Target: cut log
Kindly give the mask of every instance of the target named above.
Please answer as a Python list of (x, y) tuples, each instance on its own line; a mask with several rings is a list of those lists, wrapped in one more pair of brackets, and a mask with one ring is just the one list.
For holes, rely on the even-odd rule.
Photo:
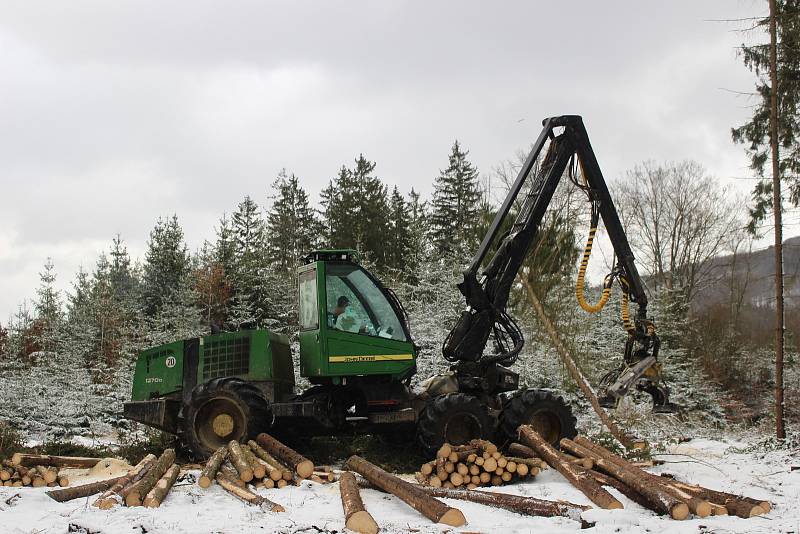
[(430, 462), (426, 463), (421, 466), (420, 471), (423, 475), (428, 476), (430, 476), (434, 469), (435, 469), (436, 464), (435, 460)]
[(313, 474), (317, 476), (327, 483), (334, 482), (334, 476), (333, 472), (329, 471), (321, 471), (315, 470)]
[[(612, 459), (613, 454), (604, 449), (600, 450), (595, 444), (578, 435), (574, 442), (594, 452), (595, 466), (629, 486), (635, 491), (641, 494), (655, 506), (653, 510), (659, 513), (669, 514), (673, 519), (682, 520), (687, 518), (690, 512), (689, 504), (674, 493), (669, 487), (650, 478), (646, 472), (636, 468), (629, 468), (623, 463), (618, 463)], [(592, 447), (586, 446), (584, 442), (588, 442)]]
[(449, 477), (449, 472), (448, 474), (445, 468), (447, 461), (446, 457), (437, 457), (435, 467), (436, 471), (436, 475), (442, 482), (446, 481)]
[[(108, 509), (119, 503), (124, 497), (124, 491), (128, 489), (144, 475), (157, 460), (156, 456), (152, 454), (148, 454), (135, 466), (124, 475), (115, 479), (115, 482), (102, 493), (94, 502), (93, 505), (102, 509)], [(91, 487), (86, 487), (85, 491), (91, 490)], [(80, 497), (85, 495), (76, 495), (74, 498)], [(55, 491), (49, 493), (57, 493)]]
[(148, 492), (143, 502), (145, 507), (154, 508), (158, 508), (164, 500), (174, 484), (180, 472), (180, 468), (177, 464), (173, 464), (158, 481), (154, 487)]
[(607, 467), (606, 462), (612, 462), (618, 467), (624, 470), (630, 471), (655, 485), (662, 485), (665, 491), (688, 505), (690, 511), (699, 517), (703, 518), (712, 514), (713, 509), (710, 502), (698, 496), (666, 482), (665, 478), (654, 475), (633, 466), (626, 460), (601, 446), (582, 436), (578, 436), (575, 442), (565, 439), (561, 441), (582, 457), (592, 456), (596, 463), (602, 460), (603, 465), (597, 465), (602, 470), (616, 477)]
[(452, 490), (428, 487), (421, 487), (422, 491), (434, 497), (462, 500), (503, 509), (524, 515), (546, 517), (565, 517), (581, 523), (581, 513), (591, 507), (564, 501), (552, 501), (510, 494), (477, 490), (473, 491), (456, 489)]
[(344, 472), (340, 477), (339, 481), (342, 504), (345, 517), (345, 525), (347, 529), (364, 534), (376, 534), (379, 529), (377, 524), (371, 515), (366, 510), (361, 499), (359, 489), (354, 475), (349, 472)]
[(42, 477), (38, 476), (34, 476), (32, 479), (31, 486), (34, 487), (43, 487), (47, 485), (47, 483)]
[(462, 512), (443, 503), (421, 491), (419, 486), (413, 485), (388, 473), (360, 457), (355, 455), (347, 459), (346, 466), (350, 469), (357, 472), (366, 478), (372, 484), (387, 492), (392, 493), (428, 518), (435, 522), (458, 527), (466, 524), (466, 520)]
[(497, 461), (493, 458), (491, 457), (487, 459), (486, 458), (482, 467), (486, 472), (492, 473), (498, 468)]
[(678, 481), (661, 475), (667, 482), (687, 492), (709, 501), (713, 504), (724, 506), (728, 514), (744, 518), (748, 518), (767, 513), (771, 508), (771, 504), (766, 501), (761, 501), (744, 496), (728, 493)]
[(12, 457), (11, 461), (13, 465), (19, 465), (27, 467), (33, 467), (37, 465), (47, 466), (79, 468), (93, 468), (102, 458), (76, 457), (65, 456), (43, 455), (20, 453), (15, 453)]
[(12, 474), (11, 470), (4, 469), (0, 469), (0, 481), (6, 481), (10, 479)]
[(219, 471), (215, 477), (219, 485), (228, 492), (248, 504), (273, 512), (285, 512), (284, 507), (260, 495), (254, 493), (245, 487), (242, 487), (237, 484), (234, 478), (230, 476), (223, 471)]
[[(91, 496), (102, 491), (105, 491), (127, 475), (123, 475), (118, 477), (110, 478), (107, 480), (99, 480), (90, 484), (83, 484), (79, 486), (75, 486), (58, 490), (48, 491), (47, 496), (57, 502), (64, 502)], [(155, 456), (152, 458), (155, 460)]]
[(232, 440), (228, 444), (228, 456), (231, 463), (235, 468), (239, 474), (239, 477), (245, 482), (250, 482), (254, 477), (253, 472), (238, 441)]
[(126, 505), (130, 507), (135, 506), (142, 506), (144, 498), (174, 462), (175, 458), (175, 451), (172, 449), (166, 449), (147, 472), (135, 483), (128, 490), (124, 497)]
[(449, 443), (445, 443), (437, 450), (436, 457), (439, 458), (443, 458), (447, 459), (452, 451), (452, 447)]
[(470, 446), (475, 448), (479, 450), (484, 453), (488, 453), (490, 455), (498, 451), (498, 447), (493, 443), (489, 441), (480, 439), (474, 439), (469, 442)]
[(602, 486), (612, 487), (632, 501), (645, 508), (652, 510), (658, 506), (641, 495), (627, 485), (612, 477), (594, 470), (587, 470), (581, 467), (583, 469)]
[(517, 457), (526, 458), (537, 458), (536, 454), (534, 450), (527, 446), (516, 442), (509, 444), (508, 451), (508, 455)]
[(288, 469), (275, 458), (257, 444), (254, 440), (249, 440), (248, 444), (250, 448), (256, 456), (272, 467), (272, 470), (267, 469), (269, 477), (276, 482), (282, 479), (287, 481), (293, 478), (292, 472)]
[(240, 478), (238, 473), (234, 467), (228, 463), (224, 463), (219, 469), (218, 473), (222, 473), (232, 480), (233, 480), (236, 485), (243, 488), (247, 488), (247, 484)]
[(601, 486), (592, 478), (572, 464), (563, 460), (557, 451), (545, 440), (529, 426), (523, 424), (518, 430), (523, 442), (533, 448), (536, 453), (552, 467), (557, 470), (573, 485), (587, 496), (592, 502), (605, 509), (623, 509), (623, 504)]
[(58, 479), (58, 485), (63, 488), (69, 486), (69, 478), (65, 476), (59, 476)]
[(46, 467), (38, 464), (35, 468), (40, 477), (48, 484), (56, 481), (58, 476), (58, 470), (53, 467)]
[(202, 471), (198, 479), (198, 485), (202, 488), (208, 488), (213, 482), (220, 467), (227, 456), (228, 450), (226, 446), (222, 446), (216, 450), (209, 459)]
[(259, 479), (263, 479), (266, 475), (266, 469), (263, 464), (259, 462), (259, 460), (247, 445), (241, 447), (246, 460), (250, 466), (253, 473), (254, 478)]
[(260, 433), (257, 438), (257, 443), (269, 453), (292, 468), (300, 478), (307, 478), (313, 473), (314, 467), (313, 462), (298, 453), (271, 436), (265, 433)]

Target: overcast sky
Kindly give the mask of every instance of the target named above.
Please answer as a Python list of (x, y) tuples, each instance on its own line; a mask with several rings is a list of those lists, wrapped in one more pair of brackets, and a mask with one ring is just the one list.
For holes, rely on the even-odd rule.
[(582, 114), (606, 178), (615, 180), (638, 161), (692, 158), (704, 164), (711, 173), (747, 190), (752, 182), (729, 178), (749, 176), (744, 151), (731, 143), (729, 129), (747, 118), (749, 101), (734, 92), (752, 90), (753, 80), (736, 56), (736, 47), (747, 37), (733, 30), (741, 25), (708, 21), (765, 14), (767, 2), (753, 0), (553, 2), (404, 2), (400, 1), (182, 2), (24, 2), (3, 2), (0, 36), (0, 322), (34, 292), (45, 257), (53, 257), (61, 287), (67, 288), (80, 264), (91, 270), (98, 255), (119, 232), (133, 254), (140, 257), (156, 217), (177, 213), (192, 250), (211, 237), (218, 218), (248, 194), (264, 205), (270, 184), (283, 166), (295, 173), (314, 197), (341, 166), (362, 152), (377, 163), (377, 174), (406, 193), (413, 187), (427, 195), (454, 139), (460, 139), (483, 174), (534, 140), (546, 115)]

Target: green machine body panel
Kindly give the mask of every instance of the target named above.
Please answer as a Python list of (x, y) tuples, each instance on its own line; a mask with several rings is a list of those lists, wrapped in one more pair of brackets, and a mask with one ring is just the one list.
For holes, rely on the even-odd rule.
[(137, 359), (131, 398), (134, 402), (173, 395), (183, 391), (185, 385), (189, 390), (196, 385), (218, 377), (236, 376), (247, 381), (271, 383), (275, 400), (293, 393), (294, 373), (289, 341), (286, 335), (261, 329), (220, 333), (163, 345), (142, 351)]
[(184, 345), (183, 340), (143, 350), (139, 355), (135, 365), (135, 372), (133, 381), (132, 396), (132, 401), (140, 401), (165, 396), (182, 390)]
[(394, 296), (354, 260), (358, 254), (348, 250), (314, 251), (307, 259), (307, 263), (298, 269), (300, 325), (300, 375), (315, 381), (331, 380), (334, 384), (349, 376), (389, 375), (397, 379), (403, 379), (416, 371), (416, 350), (411, 339), (403, 310)]

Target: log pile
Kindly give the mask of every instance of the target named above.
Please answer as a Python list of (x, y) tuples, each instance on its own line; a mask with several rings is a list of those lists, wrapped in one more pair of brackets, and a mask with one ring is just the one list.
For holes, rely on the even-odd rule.
[(445, 443), (437, 452), (435, 459), (422, 465), (415, 476), (420, 484), (437, 488), (453, 489), (458, 488), (473, 489), (486, 486), (499, 486), (523, 479), (530, 479), (536, 476), (545, 464), (538, 458), (503, 455), (495, 444), (485, 440), (473, 440), (465, 445), (452, 445)]
[[(35, 455), (21, 455), (17, 453), (9, 460), (4, 460), (0, 469), (0, 485), (7, 487), (64, 487), (69, 486), (69, 478), (61, 472), (58, 466), (48, 462), (49, 458), (65, 458)], [(45, 463), (33, 463), (27, 461), (27, 457), (33, 457)]]
[[(595, 470), (589, 473), (598, 481), (605, 477), (615, 481), (609, 483), (633, 500), (648, 508), (660, 513), (668, 513), (677, 519), (685, 518), (689, 512), (698, 517), (706, 517), (710, 515), (732, 515), (747, 518), (767, 513), (772, 509), (769, 502), (748, 497), (719, 491), (679, 481), (667, 476), (659, 476), (643, 470), (598, 444), (581, 435), (572, 440), (563, 439), (560, 444), (562, 448), (569, 451), (576, 456), (593, 459)], [(672, 510), (664, 510), (665, 502), (681, 502), (688, 510), (683, 517), (676, 517)]]

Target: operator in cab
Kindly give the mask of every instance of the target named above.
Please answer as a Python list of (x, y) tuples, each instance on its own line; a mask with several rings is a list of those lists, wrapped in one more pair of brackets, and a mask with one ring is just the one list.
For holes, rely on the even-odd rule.
[(345, 296), (340, 296), (337, 300), (336, 306), (333, 311), (334, 321), (334, 328), (344, 331), (355, 333), (366, 333), (366, 327), (363, 321), (359, 322), (358, 318), (350, 305), (349, 299)]

